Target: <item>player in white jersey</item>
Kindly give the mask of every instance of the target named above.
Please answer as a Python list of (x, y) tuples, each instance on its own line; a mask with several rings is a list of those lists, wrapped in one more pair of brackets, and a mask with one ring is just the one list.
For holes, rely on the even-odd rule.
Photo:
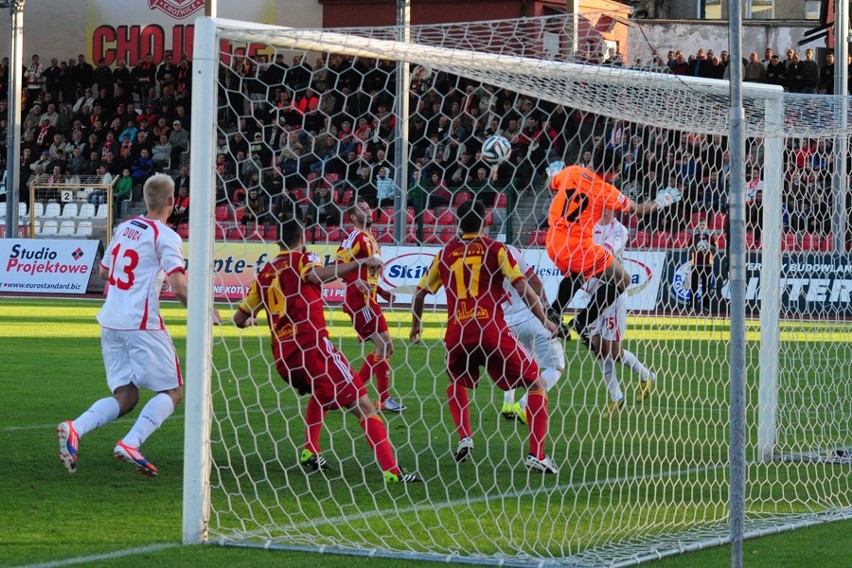
[(115, 458), (133, 464), (140, 473), (156, 477), (158, 469), (140, 453), (139, 447), (172, 413), (181, 399), (182, 380), (178, 360), (173, 343), (164, 325), (159, 309), (159, 295), (166, 276), (175, 296), (186, 306), (187, 284), (180, 236), (164, 224), (174, 205), (174, 183), (168, 175), (155, 175), (147, 180), (143, 190), (147, 211), (145, 215), (128, 220), (119, 225), (100, 266), (101, 277), (107, 280), (106, 299), (97, 319), (102, 328), (101, 341), (108, 386), (113, 395), (99, 400), (75, 420), (62, 422), (57, 428), (61, 462), (68, 472), (76, 472), (79, 438), (131, 411), (138, 403), (140, 386), (157, 393), (144, 407), (132, 428), (114, 447)]
[[(535, 316), (514, 288), (507, 282), (503, 282), (508, 298), (502, 305), (504, 318), (510, 329), (530, 351), (539, 366), (548, 391), (556, 384), (565, 367), (565, 356), (563, 342), (553, 338), (551, 334)], [(530, 286), (542, 300), (543, 305), (548, 305), (542, 282), (517, 248), (507, 244), (507, 247), (515, 258), (520, 270), (525, 276)], [(518, 402), (514, 402), (514, 388), (505, 392), (501, 415), (508, 420), (520, 419), (526, 425), (526, 394)]]
[[(652, 372), (631, 352), (624, 349), (622, 343), (626, 330), (627, 315), (626, 294), (622, 293), (617, 300), (601, 313), (597, 321), (591, 322), (588, 328), (592, 352), (595, 354), (610, 396), (607, 407), (607, 414), (612, 415), (620, 411), (625, 403), (625, 397), (620, 388), (614, 361), (618, 361), (639, 376), (637, 400), (641, 402), (652, 393), (656, 380), (656, 375)], [(629, 239), (628, 229), (615, 219), (613, 210), (604, 210), (601, 220), (595, 225), (593, 235), (594, 241), (608, 250), (623, 263), (623, 253)], [(586, 286), (586, 290), (591, 297), (601, 283), (597, 278), (591, 278)]]

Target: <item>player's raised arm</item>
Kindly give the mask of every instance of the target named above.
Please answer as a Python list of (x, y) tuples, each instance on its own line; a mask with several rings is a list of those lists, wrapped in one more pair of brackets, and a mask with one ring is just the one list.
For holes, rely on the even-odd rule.
[(315, 268), (307, 274), (306, 279), (316, 284), (320, 284), (334, 280), (349, 273), (353, 272), (365, 265), (371, 268), (381, 267), (383, 263), (377, 255), (366, 258), (353, 260), (348, 262), (338, 263), (334, 263), (324, 266)]

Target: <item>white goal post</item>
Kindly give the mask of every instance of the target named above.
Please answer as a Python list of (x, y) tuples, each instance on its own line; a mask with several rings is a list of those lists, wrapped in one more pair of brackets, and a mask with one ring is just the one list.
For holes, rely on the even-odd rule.
[[(193, 182), (189, 225), (189, 296), (186, 364), (183, 543), (212, 543), (532, 567), (533, 565), (624, 566), (726, 542), (727, 443), (717, 438), (727, 425), (725, 288), (721, 284), (712, 317), (685, 311), (677, 302), (683, 274), (691, 270), (686, 247), (663, 245), (639, 260), (658, 262), (659, 290), (651, 304), (638, 311), (637, 336), (631, 346), (668, 373), (652, 403), (611, 420), (600, 419), (598, 367), (569, 343), (568, 372), (551, 396), (554, 452), (562, 453), (563, 469), (553, 483), (509, 472), (518, 442), (514, 431), (504, 435), (495, 419), (476, 418), (491, 453), (466, 472), (454, 463), (447, 465), (446, 441), (454, 434), (444, 405), (443, 344), (436, 340), (422, 348), (402, 347), (407, 313), (392, 318), (391, 332), (398, 348), (391, 363), (409, 411), (389, 429), (399, 452), (429, 471), (424, 487), (395, 493), (366, 480), (371, 466), (349, 456), (358, 443), (337, 422), (329, 436), (344, 473), (324, 484), (290, 469), (290, 455), (301, 444), (303, 406), (276, 375), (264, 330), (234, 333), (228, 324), (214, 329), (212, 318), (217, 247), (257, 244), (235, 226), (221, 232), (217, 206), (217, 139), (234, 131), (220, 125), (222, 106), (234, 106), (218, 96), (222, 42), (263, 45), (268, 53), (338, 54), (350, 58), (396, 61), (573, 109), (580, 118), (574, 148), (588, 149), (600, 131), (609, 134), (615, 121), (657, 134), (664, 140), (658, 149), (674, 151), (689, 135), (706, 141), (729, 132), (728, 82), (663, 74), (658, 70), (579, 63), (570, 51), (574, 16), (412, 27), (412, 43), (395, 40), (396, 28), (315, 31), (200, 17), (194, 37), (190, 176)], [(778, 86), (744, 85), (745, 126), (754, 160), (761, 170), (762, 237), (758, 248), (730, 254), (748, 254), (750, 323), (747, 371), (748, 388), (746, 537), (852, 516), (851, 350), (842, 338), (851, 331), (842, 251), (804, 248), (803, 237), (781, 221), (793, 215), (787, 203), (791, 164), (829, 162), (830, 146), (849, 135), (848, 126), (837, 126), (837, 108), (825, 98), (785, 95)], [(494, 213), (502, 228), (492, 231), (548, 263), (542, 249), (536, 249), (535, 230), (523, 228), (547, 204), (540, 178)], [(345, 332), (348, 322), (337, 307), (327, 310), (331, 334), (348, 356), (362, 349)], [(389, 245), (408, 254), (435, 254), (422, 234)], [(544, 49), (543, 33), (558, 35), (567, 51), (562, 57)], [(540, 534), (522, 524), (528, 514), (549, 525)], [(475, 412), (487, 417), (482, 392), (493, 386), (483, 377)], [(316, 239), (325, 249), (338, 245), (329, 231)], [(439, 309), (432, 314), (436, 335), (446, 320)], [(836, 309), (814, 307), (836, 293)], [(226, 323), (237, 301), (230, 299), (222, 312)], [(513, 200), (529, 199), (530, 211), (524, 211)], [(255, 241), (274, 248), (274, 239), (263, 236)], [(406, 190), (410, 181), (397, 179), (397, 187)]]

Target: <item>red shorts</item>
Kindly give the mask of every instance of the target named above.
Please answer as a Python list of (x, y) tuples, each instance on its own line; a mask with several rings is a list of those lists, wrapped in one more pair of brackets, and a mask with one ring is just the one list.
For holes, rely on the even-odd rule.
[(475, 388), (480, 378), (480, 366), (485, 366), (491, 378), (500, 389), (504, 391), (534, 382), (539, 377), (539, 368), (532, 355), (510, 330), (504, 329), (503, 331), (489, 334), (475, 337), (468, 341), (455, 342), (451, 345), (447, 342), (447, 370), (450, 380), (464, 387)]
[(385, 318), (379, 305), (375, 300), (371, 298), (368, 303), (360, 302), (356, 304), (351, 302), (345, 302), (343, 308), (344, 312), (347, 313), (352, 320), (354, 329), (362, 342), (367, 340), (375, 334), (388, 331), (388, 326)]
[(334, 409), (348, 406), (368, 393), (343, 354), (335, 347), (327, 337), (320, 337), (318, 343), (293, 352), (285, 358), (276, 360), (276, 368), (282, 378), (302, 395), (311, 394), (324, 408)]

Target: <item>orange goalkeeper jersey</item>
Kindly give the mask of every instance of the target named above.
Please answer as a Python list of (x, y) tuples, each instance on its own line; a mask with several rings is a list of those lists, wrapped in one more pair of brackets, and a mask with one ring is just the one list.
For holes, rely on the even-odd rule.
[(610, 209), (616, 211), (628, 211), (632, 202), (617, 189), (591, 170), (581, 166), (569, 166), (560, 171), (551, 181), (551, 189), (556, 193), (551, 203), (548, 216), (549, 226), (547, 237), (548, 248), (570, 247), (579, 243), (592, 241), (595, 224), (601, 219), (604, 209)]

